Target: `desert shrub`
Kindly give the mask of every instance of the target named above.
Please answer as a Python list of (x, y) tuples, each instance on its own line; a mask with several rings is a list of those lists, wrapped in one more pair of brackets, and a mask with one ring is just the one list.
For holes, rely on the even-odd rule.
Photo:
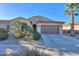
[(40, 33), (35, 30), (32, 30), (32, 39), (35, 40), (39, 40), (41, 37), (41, 35), (39, 34)]
[(0, 28), (0, 40), (3, 40), (8, 38), (8, 31), (2, 28)]
[(27, 32), (29, 32), (30, 27), (28, 25), (26, 22), (15, 21), (12, 25), (11, 27), (11, 31), (15, 36), (17, 38), (24, 38), (26, 36)]
[(14, 32), (14, 36), (18, 39), (19, 38), (24, 38), (25, 36), (25, 34), (15, 33)]
[(28, 49), (30, 48), (23, 48), (23, 49), (20, 53), (19, 55), (24, 56), (49, 56), (43, 52), (40, 51), (36, 48)]
[[(29, 27), (27, 23), (25, 22), (21, 22), (17, 21), (13, 23), (11, 27), (12, 27), (11, 30), (11, 32), (16, 36), (14, 37), (18, 38), (31, 37), (32, 35), (32, 39), (35, 40), (39, 40), (41, 37), (41, 35), (35, 30)], [(28, 34), (29, 33), (31, 34)]]

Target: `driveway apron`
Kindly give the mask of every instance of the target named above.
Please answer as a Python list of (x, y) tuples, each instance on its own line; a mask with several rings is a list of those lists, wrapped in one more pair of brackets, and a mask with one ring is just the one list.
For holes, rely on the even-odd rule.
[(60, 56), (61, 55), (79, 55), (79, 41), (76, 39), (72, 39), (68, 37), (67, 38), (62, 35), (48, 34), (42, 34), (42, 38), (44, 43), (44, 46), (49, 47), (47, 48), (57, 49)]

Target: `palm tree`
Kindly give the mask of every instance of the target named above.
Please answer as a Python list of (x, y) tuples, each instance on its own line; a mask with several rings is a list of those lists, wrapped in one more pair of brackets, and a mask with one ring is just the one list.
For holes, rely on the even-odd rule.
[(74, 26), (74, 16), (77, 16), (79, 11), (79, 4), (77, 3), (70, 3), (68, 4), (67, 5), (67, 6), (65, 10), (65, 14), (70, 16), (70, 21), (71, 27), (70, 31), (71, 35), (75, 35)]

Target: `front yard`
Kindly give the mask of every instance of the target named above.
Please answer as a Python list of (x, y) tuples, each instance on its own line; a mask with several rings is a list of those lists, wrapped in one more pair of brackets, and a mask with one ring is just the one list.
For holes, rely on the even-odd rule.
[[(14, 21), (11, 26), (11, 27), (7, 29), (0, 28), (0, 46), (1, 46), (1, 48), (0, 51), (2, 51), (3, 54), (0, 54), (0, 55), (5, 55), (5, 54), (11, 55), (11, 54), (13, 51), (16, 51), (15, 54), (16, 55), (16, 53), (18, 51), (20, 52), (19, 50), (22, 50), (22, 49), (24, 46), (22, 46), (23, 44), (28, 46), (28, 43), (29, 45), (32, 45), (32, 46), (36, 44), (38, 45), (38, 43), (37, 42), (39, 42), (40, 39), (41, 37), (41, 35), (37, 31), (29, 27), (28, 24), (26, 22)], [(6, 52), (6, 49), (8, 49), (8, 51)], [(16, 49), (20, 49), (16, 51)], [(11, 47), (12, 49), (9, 48)], [(19, 48), (19, 47), (21, 47)], [(22, 48), (21, 48), (22, 47)], [(25, 51), (26, 52), (26, 51)], [(5, 53), (4, 53), (5, 52)], [(38, 52), (39, 53), (39, 52)], [(34, 54), (34, 53), (33, 54)]]
[(60, 56), (65, 55), (74, 55), (72, 56), (77, 55), (79, 55), (79, 40), (78, 40), (75, 38), (65, 35), (50, 34), (40, 34), (35, 30), (27, 26), (27, 24), (23, 23), (18, 23), (16, 21), (11, 29), (11, 32), (10, 29), (8, 33), (8, 31), (4, 29), (0, 29), (0, 55), (10, 55), (14, 56), (12, 55), (18, 56), (16, 55), (21, 56), (54, 56), (58, 55), (58, 56), (62, 55)]
[[(31, 56), (35, 56), (35, 55), (38, 56), (39, 55), (39, 56), (42, 56), (42, 55), (49, 55), (50, 57), (51, 55), (58, 55), (58, 53), (55, 50), (52, 49), (50, 50), (44, 46), (43, 44), (40, 40), (39, 41), (36, 41), (29, 38), (21, 38), (21, 39), (18, 39), (18, 40), (12, 37), (10, 33), (9, 38), (5, 40), (2, 41), (0, 41), (0, 47), (2, 47), (0, 48), (0, 55), (15, 55), (15, 56), (18, 55), (18, 56), (28, 56), (31, 55)], [(28, 47), (29, 49), (33, 49), (33, 50), (31, 50), (30, 52), (27, 52)], [(34, 50), (34, 49), (36, 49)], [(11, 37), (12, 37), (12, 38)], [(29, 51), (29, 50), (28, 51)]]
[(27, 26), (27, 24), (23, 22), (24, 23), (20, 22), (14, 22), (16, 23), (12, 24), (12, 26), (10, 30), (2, 29), (0, 32), (1, 37), (0, 35), (1, 40), (0, 38), (1, 42), (0, 40), (0, 55), (13, 55), (17, 56), (15, 55), (21, 56), (19, 55), (24, 56), (46, 56), (57, 55), (57, 52), (56, 54), (55, 50), (52, 49), (50, 50), (46, 47), (43, 45), (43, 43), (40, 38), (41, 38), (41, 36), (36, 30), (32, 29), (31, 28)]
[[(79, 40), (76, 39), (68, 36), (62, 35), (57, 35), (53, 34), (55, 35), (51, 34), (52, 35), (48, 34), (50, 35), (44, 34), (42, 34), (42, 39), (37, 41), (33, 40), (29, 38), (23, 38), (16, 40), (18, 39), (12, 38), (10, 37), (12, 37), (10, 33), (8, 40), (7, 38), (7, 40), (0, 41), (0, 48), (1, 46), (0, 51), (0, 55), (13, 55), (17, 56), (15, 55), (22, 56), (26, 56), (33, 55), (31, 56), (40, 55), (38, 56), (42, 55), (41, 56), (43, 55), (48, 56), (46, 55), (51, 56), (67, 56), (65, 55), (72, 56), (79, 55)], [(32, 49), (34, 49), (29, 51), (31, 52), (26, 52), (30, 50), (26, 50), (29, 49), (27, 48)], [(42, 54), (43, 53), (45, 54)]]

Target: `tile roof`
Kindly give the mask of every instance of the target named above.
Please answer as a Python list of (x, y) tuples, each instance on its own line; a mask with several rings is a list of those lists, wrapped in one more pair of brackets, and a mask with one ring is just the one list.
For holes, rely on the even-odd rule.
[[(75, 22), (74, 25), (79, 25), (79, 22)], [(65, 24), (62, 26), (70, 26), (70, 24)]]
[(28, 18), (28, 20), (40, 22), (47, 23), (53, 23), (54, 22), (63, 23), (65, 22), (59, 21), (55, 21), (43, 16), (35, 16)]
[(20, 20), (25, 21), (30, 21), (30, 20), (32, 21), (36, 21), (40, 23), (56, 23), (54, 22), (59, 23), (65, 23), (61, 21), (55, 21), (50, 19), (43, 16), (34, 16), (32, 17), (31, 17), (27, 19), (23, 17), (19, 17), (9, 20), (0, 20), (0, 24), (9, 24), (11, 21), (18, 20), (22, 21)]
[(19, 19), (24, 20), (28, 20), (26, 18), (22, 17), (18, 17), (10, 20), (17, 20), (15, 19), (19, 20), (17, 19), (21, 20)]
[(62, 26), (70, 26), (70, 24), (65, 24)]
[(0, 20), (0, 24), (10, 24), (11, 22), (11, 20)]
[(79, 24), (79, 22), (74, 23), (77, 24)]

